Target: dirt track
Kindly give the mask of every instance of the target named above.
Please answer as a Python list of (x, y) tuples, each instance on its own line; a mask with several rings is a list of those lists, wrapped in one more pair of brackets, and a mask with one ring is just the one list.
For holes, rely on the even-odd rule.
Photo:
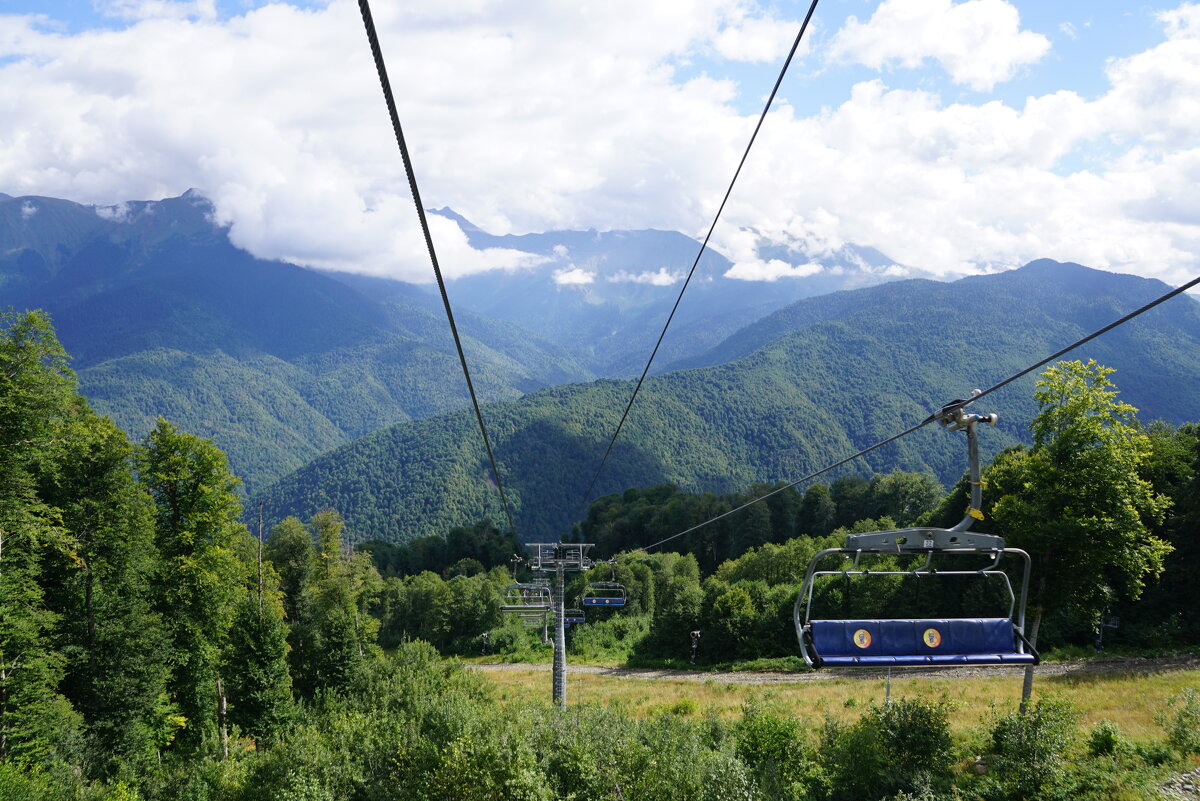
[[(586, 665), (568, 665), (568, 673), (586, 673), (621, 678), (650, 680), (660, 679), (752, 684), (787, 683), (845, 679), (881, 679), (886, 677), (886, 670), (836, 669), (807, 672), (767, 671), (759, 672), (717, 672), (627, 668)], [(1043, 664), (1035, 668), (1038, 677), (1074, 675), (1137, 674), (1200, 669), (1200, 654), (1174, 657), (1154, 658), (1119, 658)], [(1024, 666), (1007, 667), (898, 668), (893, 671), (893, 677), (988, 678), (1023, 675)], [(550, 664), (502, 663), (474, 663), (467, 666), (475, 669), (507, 671), (530, 670), (551, 670)]]

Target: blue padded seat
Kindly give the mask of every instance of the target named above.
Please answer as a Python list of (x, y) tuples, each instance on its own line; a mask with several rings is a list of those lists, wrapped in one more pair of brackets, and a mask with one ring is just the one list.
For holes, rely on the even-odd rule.
[(816, 620), (809, 623), (813, 651), (819, 658), (818, 666), (835, 667), (942, 666), (950, 665), (1037, 664), (1037, 654), (1017, 652), (1016, 630), (1008, 618), (965, 618), (920, 620), (900, 619), (858, 620)]
[(585, 598), (581, 601), (583, 606), (624, 606), (624, 598), (608, 597), (610, 598), (601, 597)]

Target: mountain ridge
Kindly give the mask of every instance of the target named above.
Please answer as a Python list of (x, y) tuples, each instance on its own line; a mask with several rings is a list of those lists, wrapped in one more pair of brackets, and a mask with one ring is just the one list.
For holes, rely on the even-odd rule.
[[(279, 261), (258, 259), (229, 242), (227, 231), (214, 223), (211, 204), (196, 191), (174, 198), (95, 208), (51, 198), (27, 197), (0, 199), (0, 302), (48, 311), (78, 373), (82, 392), (135, 438), (143, 437), (160, 413), (190, 431), (216, 439), (251, 490), (298, 467), (329, 448), (389, 424), (466, 405), (468, 400), (441, 309), (426, 303), (423, 291), (407, 286), (382, 297), (320, 272)], [(482, 399), (515, 398), (532, 389), (592, 376), (564, 349), (510, 323), (491, 320), (466, 312), (459, 321)]]
[[(1046, 261), (1017, 271), (947, 283), (909, 281), (849, 292), (831, 301), (844, 312), (815, 321), (799, 316), (795, 328), (777, 327), (777, 335), (735, 359), (655, 376), (646, 381), (595, 495), (670, 482), (690, 491), (726, 492), (761, 482), (790, 481), (921, 421), (945, 402), (1010, 375), (1167, 289), (1162, 283)], [(503, 520), (470, 417), (457, 413), (391, 427), (333, 451), (269, 488), (261, 495), (271, 515), (306, 514), (328, 505), (338, 509), (362, 537), (406, 541), (485, 517)], [(631, 388), (630, 382), (609, 380), (550, 388), (483, 410), (522, 536), (527, 540), (564, 535)], [(1123, 398), (1142, 408), (1144, 419), (1200, 420), (1200, 400), (1191, 389), (1200, 384), (1200, 304), (1178, 297), (1065, 358), (1093, 358), (1114, 368)], [(966, 465), (961, 441), (925, 428), (864, 458), (849, 471), (927, 470), (947, 484), (957, 479)], [(1025, 425), (1034, 415), (1031, 374), (991, 396), (982, 410), (1000, 413), (1000, 424), (983, 437), (985, 454), (1028, 439)], [(819, 298), (799, 302), (800, 309), (821, 307)]]

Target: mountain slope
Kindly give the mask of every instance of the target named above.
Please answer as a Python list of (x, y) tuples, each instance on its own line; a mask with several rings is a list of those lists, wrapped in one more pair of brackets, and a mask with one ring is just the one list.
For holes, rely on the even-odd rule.
[[(656, 376), (647, 382), (595, 494), (669, 481), (690, 489), (719, 491), (796, 478), (921, 420), (941, 404), (1016, 371), (1166, 290), (1161, 283), (1045, 261), (1008, 273), (943, 284), (912, 280), (799, 303), (731, 338), (712, 359), (741, 356), (734, 361)], [(502, 520), (472, 418), (458, 413), (396, 426), (332, 451), (262, 494), (273, 518), (333, 506), (345, 515), (356, 537), (406, 541), (487, 515)], [(631, 388), (630, 382), (605, 380), (583, 385), (551, 388), (484, 411), (515, 510), (520, 534), (527, 540), (560, 536), (576, 517), (576, 508)], [(1070, 355), (1071, 359), (1093, 357), (1114, 368), (1124, 398), (1143, 409), (1143, 419), (1200, 420), (1200, 304), (1179, 298)], [(876, 452), (852, 468), (857, 470), (928, 469), (946, 483), (958, 478), (966, 463), (962, 437), (927, 428)], [(1023, 439), (1034, 410), (1030, 396), (1034, 375), (990, 396), (980, 410), (1000, 412), (1002, 425), (982, 436), (987, 454)]]
[[(231, 245), (225, 231), (211, 223), (211, 205), (196, 193), (175, 198), (102, 209), (39, 196), (0, 200), (0, 304), (48, 310), (77, 370), (83, 393), (135, 437), (141, 437), (159, 414), (187, 429), (216, 440), (251, 489), (289, 472), (329, 448), (389, 424), (459, 408), (469, 403), (441, 306), (421, 288), (390, 281), (388, 292), (289, 264), (257, 259)], [(515, 325), (466, 313), (459, 322), (480, 395), (487, 400), (513, 399), (532, 389), (592, 376), (564, 348), (544, 341)]]

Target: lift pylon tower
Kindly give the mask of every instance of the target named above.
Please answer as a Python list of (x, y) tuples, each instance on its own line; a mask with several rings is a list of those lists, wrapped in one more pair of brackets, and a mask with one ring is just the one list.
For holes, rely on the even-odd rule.
[(566, 707), (565, 607), (564, 600), (565, 573), (570, 572), (581, 572), (592, 568), (595, 564), (587, 555), (593, 544), (587, 543), (561, 543), (531, 543), (527, 545), (529, 552), (528, 565), (531, 570), (550, 580), (550, 599), (554, 629), (554, 651), (552, 700), (562, 708)]

